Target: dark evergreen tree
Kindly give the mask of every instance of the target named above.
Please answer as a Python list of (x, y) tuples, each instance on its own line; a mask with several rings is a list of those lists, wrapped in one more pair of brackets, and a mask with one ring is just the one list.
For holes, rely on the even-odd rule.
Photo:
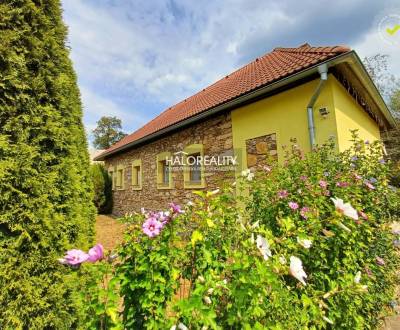
[(86, 139), (82, 122), (82, 111), (79, 91), (66, 44), (67, 29), (62, 21), (62, 12), (59, 0), (0, 0), (0, 289), (0, 329), (73, 329), (78, 327), (77, 293), (74, 289), (77, 285), (70, 270), (59, 264), (57, 259), (62, 256), (67, 248), (76, 247), (85, 248), (91, 243), (94, 214), (92, 185), (89, 173), (89, 162)]

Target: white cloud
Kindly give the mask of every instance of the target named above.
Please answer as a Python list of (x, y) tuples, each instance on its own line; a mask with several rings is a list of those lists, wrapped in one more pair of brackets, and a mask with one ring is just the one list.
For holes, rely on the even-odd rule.
[[(308, 0), (306, 5), (295, 0), (284, 0), (277, 2), (253, 0), (200, 1), (174, 0), (123, 1), (103, 0), (63, 0), (65, 21), (69, 27), (69, 39), (72, 50), (71, 55), (79, 78), (85, 110), (85, 124), (91, 128), (101, 115), (115, 115), (122, 119), (126, 129), (130, 131), (138, 127), (158, 113), (236, 69), (246, 61), (279, 46), (297, 46), (305, 42), (318, 45), (352, 43), (362, 57), (378, 51), (392, 55), (393, 69), (400, 73), (400, 60), (394, 47), (388, 47), (377, 38), (377, 32), (371, 27), (370, 16), (375, 15), (380, 3), (371, 1), (367, 4), (361, 0), (340, 0), (331, 3)], [(396, 0), (385, 0), (381, 2), (390, 3)]]
[(120, 108), (117, 104), (110, 99), (102, 97), (101, 95), (97, 94), (87, 87), (80, 87), (82, 101), (84, 106), (84, 116), (86, 129), (89, 134), (96, 126), (96, 122), (100, 117), (105, 116), (115, 116), (121, 119), (123, 124), (126, 126), (139, 126), (144, 124), (149, 118), (145, 118), (140, 114), (133, 110), (129, 111), (125, 111)]
[(359, 43), (355, 44), (353, 47), (362, 59), (367, 56), (371, 56), (378, 53), (382, 54), (386, 54), (390, 56), (388, 61), (389, 67), (396, 76), (400, 77), (400, 45), (390, 44), (383, 40), (380, 35), (376, 26), (374, 26), (362, 39)]
[[(113, 6), (102, 1), (75, 0), (64, 2), (65, 18), (70, 30), (69, 38), (72, 49), (72, 57), (81, 80), (85, 83), (89, 80), (97, 83), (101, 82), (111, 92), (127, 93), (133, 98), (140, 98), (144, 101), (155, 98), (162, 103), (170, 105), (206, 86), (238, 67), (237, 47), (250, 34), (260, 30), (273, 31), (274, 24), (284, 16), (274, 5), (261, 5), (256, 1), (251, 1), (253, 5), (241, 0), (232, 1), (229, 8), (222, 2), (180, 2), (154, 1), (142, 2), (139, 6), (128, 0), (123, 5)], [(171, 2), (176, 8), (171, 12)], [(269, 50), (265, 44), (265, 52)]]

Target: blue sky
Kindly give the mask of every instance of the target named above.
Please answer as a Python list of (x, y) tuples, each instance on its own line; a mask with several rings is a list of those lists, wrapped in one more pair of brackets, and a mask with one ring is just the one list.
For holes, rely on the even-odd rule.
[(259, 0), (164, 0), (63, 0), (64, 19), (69, 28), (68, 44), (71, 48), (71, 55), (78, 78), (84, 109), (84, 121), (88, 134), (96, 125), (96, 121), (103, 115), (114, 115), (122, 119), (124, 130), (130, 133), (170, 106), (185, 98), (257, 57), (279, 46), (295, 47), (307, 42), (313, 45), (348, 45), (357, 51), (361, 57), (382, 53), (391, 55), (390, 66), (394, 73), (400, 76), (400, 44), (392, 45), (384, 41), (379, 34), (379, 22), (388, 15), (400, 15), (400, 7), (395, 0), (370, 1), (354, 0), (319, 1), (311, 0), (300, 1), (296, 0), (263, 1)]

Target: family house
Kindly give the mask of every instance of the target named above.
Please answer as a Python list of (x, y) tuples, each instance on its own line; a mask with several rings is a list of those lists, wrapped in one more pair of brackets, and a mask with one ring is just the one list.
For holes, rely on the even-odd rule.
[(170, 201), (184, 203), (192, 199), (194, 190), (212, 190), (227, 182), (233, 182), (243, 169), (259, 167), (270, 158), (282, 159), (282, 145), (288, 145), (293, 137), (303, 150), (310, 151), (313, 145), (322, 144), (330, 138), (334, 138), (339, 152), (350, 146), (350, 130), (358, 129), (361, 137), (372, 141), (380, 138), (380, 132), (395, 126), (394, 120), (356, 53), (346, 47), (313, 47), (306, 44), (296, 48), (276, 48), (271, 52), (255, 60), (190, 97), (167, 109), (158, 116), (99, 155), (94, 160), (103, 161), (113, 179), (114, 213), (118, 215), (138, 210), (142, 207), (153, 209), (163, 209)]

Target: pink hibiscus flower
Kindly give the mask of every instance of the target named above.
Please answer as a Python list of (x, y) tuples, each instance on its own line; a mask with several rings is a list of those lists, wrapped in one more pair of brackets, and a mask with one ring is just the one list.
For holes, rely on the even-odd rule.
[(91, 262), (95, 262), (99, 260), (103, 259), (104, 255), (104, 249), (102, 245), (100, 244), (96, 244), (95, 246), (91, 248), (88, 252), (89, 257), (88, 257), (87, 261)]
[(338, 182), (337, 181), (336, 186), (341, 187), (348, 187), (349, 185), (349, 183), (347, 182)]
[(148, 218), (144, 223), (142, 227), (143, 232), (149, 237), (151, 238), (156, 236), (159, 235), (161, 230), (163, 226), (162, 223), (155, 218), (151, 217), (152, 218)]
[(176, 214), (180, 214), (185, 212), (182, 210), (180, 205), (174, 203), (170, 203), (169, 206), (170, 206), (173, 213)]
[(289, 202), (288, 204), (291, 209), (293, 210), (297, 210), (299, 207), (299, 205), (295, 202)]
[(84, 262), (89, 258), (89, 255), (83, 251), (78, 249), (74, 249), (67, 251), (66, 255), (62, 258), (58, 259), (59, 262), (63, 264), (72, 265), (70, 266), (75, 266), (79, 265)]
[(371, 190), (374, 190), (375, 188), (370, 182), (366, 180), (364, 183), (366, 186), (367, 187)]
[(310, 212), (310, 208), (308, 207), (302, 207), (302, 209), (300, 211), (301, 216), (305, 219), (308, 219), (308, 216)]
[(328, 185), (328, 183), (326, 181), (322, 180), (319, 181), (319, 186), (324, 189), (326, 189)]

